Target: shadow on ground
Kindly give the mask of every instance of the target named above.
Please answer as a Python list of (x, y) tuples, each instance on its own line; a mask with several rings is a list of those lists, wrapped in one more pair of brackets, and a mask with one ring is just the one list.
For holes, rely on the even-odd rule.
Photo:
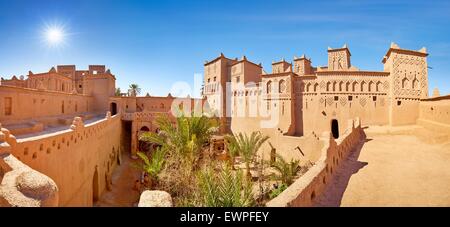
[(317, 198), (315, 206), (318, 207), (340, 207), (341, 203), (344, 193), (348, 185), (349, 181), (353, 174), (356, 174), (361, 169), (365, 167), (369, 163), (358, 161), (363, 145), (371, 141), (373, 139), (366, 139), (353, 149), (337, 171), (331, 181), (326, 187), (324, 191), (321, 196)]
[(129, 156), (129, 153), (123, 153), (121, 157), (122, 157), (122, 161), (121, 165), (116, 168), (112, 176), (112, 191), (105, 191), (102, 195), (99, 201), (95, 203), (94, 207), (132, 207), (136, 206), (139, 200), (140, 193), (134, 189), (134, 184), (135, 180), (139, 179), (140, 175), (140, 171), (132, 166), (136, 161), (131, 159)]

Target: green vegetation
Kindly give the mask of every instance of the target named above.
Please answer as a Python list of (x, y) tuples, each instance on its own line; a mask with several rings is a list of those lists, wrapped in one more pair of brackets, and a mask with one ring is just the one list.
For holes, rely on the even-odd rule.
[(115, 91), (115, 96), (121, 96), (121, 91), (120, 87), (117, 87)]
[(150, 178), (152, 182), (157, 182), (158, 178), (158, 174), (160, 173), (163, 168), (164, 162), (165, 153), (167, 153), (162, 149), (158, 148), (153, 154), (150, 160), (148, 157), (145, 153), (139, 152), (137, 153), (138, 157), (142, 160), (141, 164), (136, 165), (136, 167), (147, 173)]
[(281, 185), (276, 188), (277, 189), (272, 190), (269, 194), (269, 198), (272, 199), (276, 197), (282, 193), (282, 192), (288, 188), (289, 187), (285, 184), (281, 184)]
[(129, 87), (128, 91), (128, 95), (134, 97), (138, 96), (141, 92), (141, 89), (138, 84), (131, 84)]
[[(262, 146), (270, 138), (258, 132), (254, 132), (249, 135), (242, 133), (224, 136), (230, 158), (229, 163), (222, 163), (213, 159), (214, 154), (209, 151), (208, 145), (212, 136), (218, 131), (218, 120), (204, 115), (198, 116), (192, 115), (190, 116), (183, 115), (173, 119), (165, 115), (158, 116), (155, 121), (159, 129), (159, 133), (149, 132), (143, 133), (139, 139), (152, 144), (157, 144), (159, 147), (149, 159), (144, 153), (137, 153), (142, 161), (140, 168), (150, 176), (152, 181), (157, 181), (154, 190), (161, 190), (166, 191), (172, 196), (175, 206), (231, 207), (259, 206), (269, 199), (276, 197), (291, 184), (301, 169), (298, 161), (286, 162), (280, 155), (272, 166), (278, 173), (272, 176), (264, 176), (269, 165), (264, 160), (263, 156), (257, 156), (258, 152)], [(245, 163), (246, 177), (241, 169), (235, 170), (235, 160), (239, 155)], [(250, 171), (251, 166), (255, 169), (258, 178), (258, 182), (253, 182)], [(280, 186), (272, 191), (270, 179), (282, 182)], [(256, 197), (253, 193), (253, 186), (259, 186), (259, 191)]]
[(229, 167), (226, 166), (218, 173), (209, 168), (201, 171), (198, 175), (199, 195), (199, 205), (209, 207), (248, 207), (254, 205), (254, 201), (252, 191), (252, 183), (244, 177), (242, 171), (237, 171), (233, 172)]
[(246, 164), (247, 176), (251, 178), (250, 167), (250, 163), (254, 162), (255, 157), (257, 152), (261, 147), (269, 138), (268, 136), (264, 136), (259, 132), (254, 132), (249, 136), (246, 134), (241, 133), (234, 135), (230, 135), (226, 137), (227, 144), (230, 151), (230, 156), (233, 155), (232, 162), (234, 164), (234, 156), (238, 154), (242, 156)]
[(291, 162), (287, 162), (281, 155), (277, 155), (277, 159), (276, 160), (272, 165), (272, 167), (279, 173), (274, 175), (274, 179), (282, 182), (282, 184), (288, 185), (288, 186), (292, 184), (295, 178), (299, 172), (300, 172), (301, 168), (299, 165), (299, 161), (295, 161), (291, 160)]
[(199, 161), (202, 157), (202, 146), (209, 141), (211, 137), (217, 130), (217, 122), (205, 116), (193, 116), (187, 117), (183, 115), (177, 118), (175, 124), (165, 115), (162, 115), (156, 119), (156, 123), (159, 127), (161, 133), (146, 132), (140, 138), (140, 140), (160, 145), (165, 150), (169, 151), (171, 156), (178, 156), (181, 160), (195, 169), (198, 168)]
[(165, 115), (157, 116), (156, 123), (159, 127), (159, 133), (148, 132), (141, 135), (140, 140), (160, 145), (161, 149), (167, 151), (165, 164), (159, 178), (158, 189), (169, 192), (174, 198), (175, 204), (186, 206), (193, 200), (198, 190), (197, 179), (196, 175), (203, 163), (210, 163), (206, 160), (209, 156), (204, 156), (203, 146), (209, 141), (211, 137), (217, 130), (217, 122), (213, 119), (208, 118), (205, 116), (196, 116), (192, 115), (188, 117), (183, 115), (175, 119), (174, 122)]

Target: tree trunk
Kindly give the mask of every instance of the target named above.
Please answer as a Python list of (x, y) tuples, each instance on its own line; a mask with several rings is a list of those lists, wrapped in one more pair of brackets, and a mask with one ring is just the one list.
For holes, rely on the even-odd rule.
[(250, 179), (251, 181), (252, 177), (250, 170), (250, 166), (249, 162), (246, 162), (247, 175), (248, 179)]
[(235, 170), (234, 162), (235, 162), (234, 156), (230, 156), (229, 159), (229, 163), (231, 167), (232, 170)]

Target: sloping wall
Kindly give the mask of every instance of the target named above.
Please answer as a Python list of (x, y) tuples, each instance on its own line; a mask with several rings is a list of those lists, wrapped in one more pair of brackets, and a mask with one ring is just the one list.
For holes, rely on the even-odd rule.
[(319, 159), (312, 168), (311, 168), (302, 176), (277, 197), (267, 203), (266, 206), (271, 207), (297, 207), (310, 206), (314, 205), (314, 201), (323, 191), (326, 185), (334, 175), (335, 171), (343, 161), (358, 144), (365, 138), (365, 134), (361, 126), (360, 120), (358, 119), (354, 121), (349, 119), (349, 126), (341, 139), (335, 140), (329, 132), (324, 132), (322, 141), (323, 140), (325, 144), (323, 148)]
[(122, 127), (120, 114), (113, 116), (108, 112), (105, 118), (85, 126), (80, 118), (75, 118), (71, 128), (67, 130), (24, 139), (18, 139), (16, 144), (11, 144), (11, 153), (21, 161), (33, 169), (42, 173), (53, 179), (59, 189), (59, 206), (92, 206), (95, 197), (98, 198), (105, 189), (111, 178), (111, 175), (118, 162), (118, 157), (120, 156)]
[(450, 134), (450, 95), (443, 96), (427, 99), (421, 100), (419, 107), (419, 118), (417, 122), (420, 125), (424, 126), (424, 127), (434, 131)]

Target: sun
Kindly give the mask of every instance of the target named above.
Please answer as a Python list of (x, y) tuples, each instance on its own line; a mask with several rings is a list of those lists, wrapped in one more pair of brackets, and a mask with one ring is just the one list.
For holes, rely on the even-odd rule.
[(41, 31), (41, 39), (45, 46), (49, 48), (58, 48), (58, 49), (62, 48), (67, 45), (67, 41), (69, 35), (67, 32), (67, 28), (68, 27), (63, 24), (59, 23), (55, 23), (49, 24), (50, 23), (45, 23), (45, 24)]
[(49, 28), (46, 32), (46, 37), (49, 43), (52, 44), (60, 44), (63, 40), (64, 33), (63, 32), (60, 28)]

